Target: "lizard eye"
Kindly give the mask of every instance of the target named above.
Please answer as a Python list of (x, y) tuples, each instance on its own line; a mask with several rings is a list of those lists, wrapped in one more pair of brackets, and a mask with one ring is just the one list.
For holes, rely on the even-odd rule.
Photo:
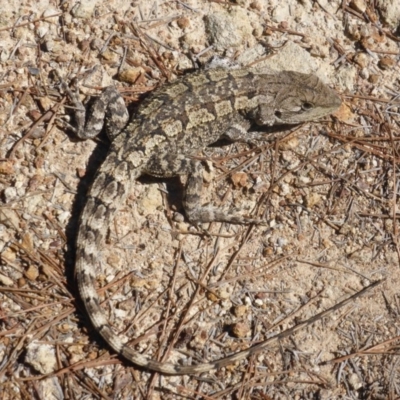
[(314, 109), (314, 105), (310, 102), (303, 102), (302, 105), (302, 110), (304, 111), (308, 111), (312, 109), (313, 107)]

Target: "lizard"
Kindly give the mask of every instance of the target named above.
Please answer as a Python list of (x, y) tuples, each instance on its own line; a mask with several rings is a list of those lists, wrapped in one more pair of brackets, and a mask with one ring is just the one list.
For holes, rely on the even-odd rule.
[(260, 224), (262, 220), (224, 212), (217, 208), (201, 206), (201, 197), (203, 174), (202, 162), (195, 156), (198, 152), (222, 138), (248, 141), (263, 134), (262, 127), (285, 124), (297, 124), (314, 120), (330, 114), (340, 106), (341, 98), (315, 75), (291, 71), (283, 71), (275, 73), (259, 73), (243, 67), (236, 69), (215, 68), (187, 74), (153, 91), (140, 105), (130, 119), (123, 100), (115, 86), (105, 88), (95, 103), (92, 114), (87, 117), (85, 109), (75, 93), (68, 91), (76, 108), (76, 135), (82, 139), (94, 138), (104, 127), (111, 141), (107, 157), (99, 169), (88, 192), (87, 199), (80, 218), (76, 246), (76, 258), (75, 273), (79, 294), (92, 325), (110, 347), (117, 353), (130, 362), (145, 369), (171, 375), (196, 374), (209, 371), (243, 359), (267, 346), (268, 340), (242, 351), (215, 361), (191, 365), (183, 365), (157, 361), (131, 348), (111, 327), (103, 310), (96, 289), (96, 268), (108, 228), (116, 211), (125, 201), (135, 180), (144, 175), (163, 177), (186, 175), (187, 180), (183, 201), (185, 214), (191, 224), (215, 221), (239, 224)]

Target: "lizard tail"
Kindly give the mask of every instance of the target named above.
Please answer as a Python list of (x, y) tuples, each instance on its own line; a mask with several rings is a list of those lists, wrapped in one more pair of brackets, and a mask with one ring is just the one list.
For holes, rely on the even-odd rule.
[(160, 362), (153, 360), (147, 356), (140, 353), (127, 346), (124, 341), (113, 329), (110, 325), (104, 311), (100, 305), (100, 301), (96, 288), (96, 266), (99, 262), (99, 250), (103, 247), (107, 230), (116, 211), (125, 200), (130, 191), (131, 183), (139, 177), (141, 170), (138, 165), (133, 165), (131, 160), (120, 160), (116, 150), (112, 150), (98, 172), (90, 191), (81, 218), (79, 232), (77, 238), (77, 247), (75, 272), (79, 293), (92, 324), (112, 349), (134, 364), (148, 369), (166, 374), (194, 374), (210, 370), (214, 368), (213, 364), (201, 364), (193, 366), (183, 366)]

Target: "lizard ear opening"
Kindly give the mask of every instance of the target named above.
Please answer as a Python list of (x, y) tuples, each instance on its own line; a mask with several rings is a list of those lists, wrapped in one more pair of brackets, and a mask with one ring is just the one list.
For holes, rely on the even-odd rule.
[[(255, 108), (251, 110), (247, 113), (247, 117), (251, 119), (259, 126), (271, 126), (277, 123), (277, 119), (281, 118), (278, 116), (276, 111), (274, 112), (273, 108), (266, 104), (260, 104)], [(278, 111), (279, 115), (281, 113)]]
[(280, 119), (282, 118), (282, 112), (278, 110), (277, 109), (274, 113), (275, 116)]

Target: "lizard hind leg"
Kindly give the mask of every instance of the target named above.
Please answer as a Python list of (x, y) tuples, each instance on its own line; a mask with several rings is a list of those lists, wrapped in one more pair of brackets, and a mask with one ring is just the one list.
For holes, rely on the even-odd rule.
[(226, 222), (236, 224), (264, 224), (267, 222), (260, 219), (247, 217), (240, 214), (227, 212), (218, 207), (208, 206), (203, 206), (201, 203), (201, 194), (203, 183), (203, 168), (201, 162), (197, 161), (194, 161), (192, 170), (188, 176), (183, 204), (184, 206), (185, 212), (189, 220), (194, 224), (208, 222)]
[(181, 154), (171, 153), (158, 154), (150, 158), (145, 169), (146, 173), (153, 176), (162, 177), (170, 177), (180, 175), (188, 175), (183, 201), (183, 205), (186, 215), (190, 222), (196, 225), (200, 223), (213, 222), (226, 222), (236, 224), (265, 224), (265, 221), (255, 218), (250, 218), (237, 214), (227, 212), (217, 207), (202, 205), (201, 198), (201, 194), (203, 186), (203, 167), (200, 161)]

